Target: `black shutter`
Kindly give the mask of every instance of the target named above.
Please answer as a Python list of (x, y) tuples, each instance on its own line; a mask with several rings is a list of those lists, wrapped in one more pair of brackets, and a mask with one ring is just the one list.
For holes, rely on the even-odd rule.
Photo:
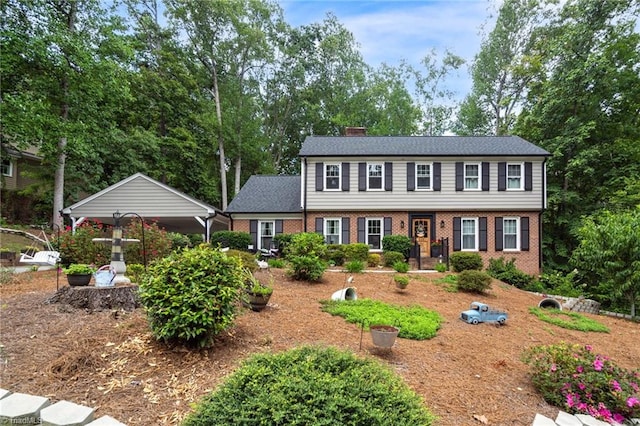
[(433, 190), (436, 191), (441, 191), (441, 163), (439, 162), (434, 162), (433, 165)]
[(357, 220), (357, 227), (358, 243), (365, 243), (366, 241), (366, 221), (364, 217), (358, 217)]
[(390, 217), (384, 217), (384, 235), (391, 235), (392, 233), (392, 218)]
[(530, 162), (525, 162), (524, 165), (524, 187), (525, 191), (532, 191), (532, 163)]
[(482, 162), (482, 191), (489, 191), (490, 187), (490, 163), (488, 162)]
[(496, 217), (495, 220), (495, 247), (496, 251), (502, 251), (503, 249), (503, 217)]
[(389, 162), (385, 162), (384, 164), (385, 184), (385, 191), (392, 191), (392, 183), (393, 167), (393, 163)]
[(283, 220), (276, 220), (275, 223), (275, 234), (282, 234), (283, 232)]
[(346, 162), (345, 162), (343, 163), (342, 164), (342, 191), (349, 191), (350, 189), (350, 163)]
[(316, 191), (323, 191), (324, 185), (324, 164), (322, 163), (316, 163), (315, 180)]
[(521, 243), (521, 250), (526, 251), (530, 251), (530, 236), (529, 221), (529, 217), (521, 217), (520, 220)]
[(479, 220), (479, 250), (482, 251), (487, 251), (487, 217), (480, 217)]
[(498, 165), (498, 191), (506, 191), (506, 162), (499, 162)]
[(367, 180), (366, 163), (358, 163), (358, 190), (361, 191), (366, 191), (367, 185)]
[(319, 234), (323, 235), (323, 227), (324, 221), (322, 217), (317, 217), (315, 220), (315, 232)]
[(407, 165), (407, 191), (414, 191), (415, 189), (415, 163), (413, 162), (408, 162)]
[(344, 217), (343, 216), (341, 225), (342, 227), (342, 244), (350, 244), (350, 218), (348, 217)]
[(455, 171), (456, 191), (462, 191), (464, 188), (464, 163), (462, 162), (456, 162), (455, 165)]
[(453, 220), (453, 233), (454, 243), (453, 250), (456, 251), (460, 251), (461, 249), (461, 217), (454, 217)]
[(255, 250), (256, 248), (257, 250), (258, 230), (258, 221), (256, 220), (250, 220), (250, 230), (251, 240)]

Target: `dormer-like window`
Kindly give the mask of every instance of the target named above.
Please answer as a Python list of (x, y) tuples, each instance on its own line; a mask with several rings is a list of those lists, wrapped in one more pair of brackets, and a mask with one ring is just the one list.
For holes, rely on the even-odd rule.
[(367, 163), (368, 177), (368, 190), (375, 189), (380, 189), (380, 190), (384, 188), (383, 183), (383, 175), (384, 177), (383, 168), (383, 163)]
[(341, 166), (337, 163), (325, 163), (325, 190), (340, 190), (340, 172)]

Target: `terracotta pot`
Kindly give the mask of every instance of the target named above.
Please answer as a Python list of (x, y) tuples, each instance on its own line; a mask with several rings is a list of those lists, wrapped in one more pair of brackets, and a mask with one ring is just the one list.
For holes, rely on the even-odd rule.
[(92, 274), (67, 274), (67, 280), (69, 285), (72, 286), (87, 286), (91, 280)]

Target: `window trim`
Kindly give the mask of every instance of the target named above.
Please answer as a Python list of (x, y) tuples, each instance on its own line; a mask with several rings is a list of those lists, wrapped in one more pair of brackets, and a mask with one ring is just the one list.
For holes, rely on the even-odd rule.
[[(385, 162), (366, 162), (366, 185), (367, 191), (385, 191)], [(381, 175), (380, 177), (381, 181), (380, 188), (371, 188), (370, 183), (371, 176), (370, 173), (370, 166), (377, 165), (381, 166)]]
[[(322, 219), (324, 220), (323, 224), (323, 236), (326, 244), (330, 244), (327, 239), (327, 235), (337, 235), (338, 239), (337, 245), (338, 244), (342, 244), (342, 218), (330, 217), (326, 217)], [(338, 227), (337, 234), (329, 234), (327, 232), (328, 228), (327, 223), (330, 221), (337, 221), (338, 223)]]
[[(479, 217), (461, 217), (460, 228), (460, 251), (479, 252)], [(464, 237), (465, 236), (464, 229), (464, 225), (465, 221), (474, 221), (474, 248), (464, 248)]]
[[(3, 172), (2, 170), (2, 176), (9, 177), (13, 177), (13, 161), (11, 158), (7, 158), (2, 160), (3, 164), (2, 165)], [(4, 172), (5, 161), (8, 163), (6, 163), (8, 171)]]
[[(433, 162), (416, 162), (415, 165), (415, 184), (414, 182), (415, 191), (433, 191), (433, 182), (434, 178), (433, 167)], [(418, 166), (429, 166), (429, 187), (420, 187), (418, 184), (418, 177), (419, 179), (418, 170)]]
[[(368, 246), (370, 251), (377, 252), (382, 251), (382, 239), (384, 236), (384, 217), (365, 217), (365, 243)], [(380, 237), (380, 248), (373, 248), (370, 246), (369, 239), (370, 234), (369, 233), (369, 222), (375, 220), (379, 221)], [(371, 234), (374, 235), (379, 235), (377, 234)]]
[[(323, 164), (323, 185), (325, 191), (342, 191), (342, 169), (341, 171), (342, 164), (338, 162), (328, 162)], [(338, 180), (338, 184), (336, 188), (329, 188), (327, 179), (328, 179), (327, 173), (327, 169), (329, 166), (333, 166), (337, 167), (338, 174), (337, 176)]]
[[(505, 179), (505, 189), (508, 191), (524, 191), (524, 182), (525, 178), (524, 173), (524, 162), (517, 163), (513, 163), (506, 162)], [(520, 170), (519, 179), (520, 185), (516, 188), (509, 188), (509, 177), (510, 179), (509, 170), (509, 166), (519, 166)]]
[(258, 250), (265, 249), (270, 249), (270, 247), (262, 247), (262, 241), (264, 236), (262, 232), (262, 224), (267, 223), (271, 223), (272, 227), (272, 232), (271, 236), (272, 242), (275, 235), (275, 220), (258, 220), (257, 229), (257, 248)]
[[(463, 162), (463, 191), (482, 191), (482, 162)], [(477, 179), (477, 187), (473, 188), (467, 187), (467, 167), (472, 165), (477, 166), (477, 176), (474, 177)]]
[[(521, 236), (520, 217), (502, 217), (502, 237), (503, 251), (514, 252), (521, 251)], [(512, 220), (516, 222), (516, 229), (515, 233), (516, 239), (516, 248), (507, 248), (506, 239), (507, 234), (506, 231), (506, 220)], [(513, 235), (512, 233), (507, 235)]]

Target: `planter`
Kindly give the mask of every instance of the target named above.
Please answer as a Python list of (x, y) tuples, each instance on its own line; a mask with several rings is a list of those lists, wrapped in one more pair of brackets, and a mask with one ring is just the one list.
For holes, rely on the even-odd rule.
[(431, 257), (438, 257), (442, 255), (442, 246), (440, 245), (436, 245), (438, 246), (431, 246)]
[(397, 327), (386, 325), (371, 325), (370, 328), (373, 344), (378, 347), (385, 348), (391, 348), (394, 344), (399, 331)]
[(247, 292), (247, 296), (249, 301), (248, 305), (252, 310), (257, 312), (261, 311), (265, 309), (272, 294), (261, 295), (263, 294), (256, 294)]
[(87, 286), (91, 280), (92, 274), (67, 274), (67, 280), (69, 285), (72, 286)]

